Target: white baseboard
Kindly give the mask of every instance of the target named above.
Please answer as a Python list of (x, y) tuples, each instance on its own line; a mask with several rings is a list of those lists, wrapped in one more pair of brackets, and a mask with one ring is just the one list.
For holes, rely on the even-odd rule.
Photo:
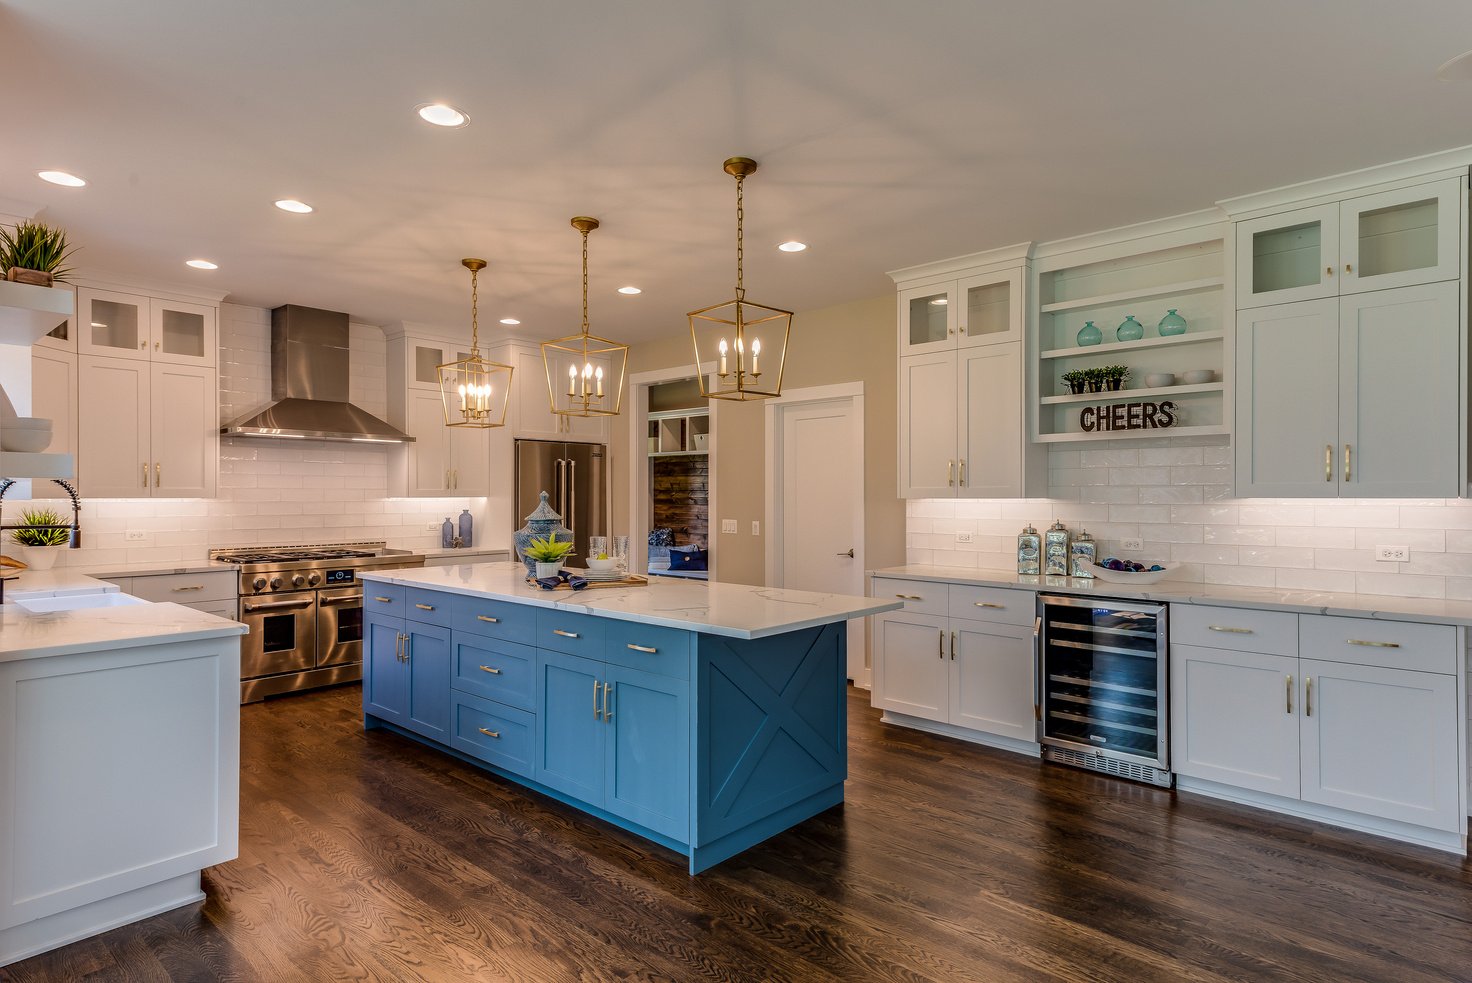
[(1022, 741), (1014, 738), (977, 731), (945, 723), (913, 717), (891, 711), (885, 711), (881, 718), (882, 722), (966, 741), (973, 743), (1034, 757), (1040, 757), (1041, 747), (1036, 742)]

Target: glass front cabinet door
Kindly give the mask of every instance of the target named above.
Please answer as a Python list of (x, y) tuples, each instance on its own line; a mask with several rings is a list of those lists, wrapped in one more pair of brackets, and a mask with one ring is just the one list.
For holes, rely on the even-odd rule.
[(900, 328), (899, 351), (900, 356), (926, 354), (956, 349), (956, 294), (954, 281), (930, 286), (911, 288), (899, 292), (899, 320)]
[(128, 357), (147, 360), (149, 356), (149, 300), (145, 297), (80, 287), (77, 297), (77, 317), (79, 349), (82, 354)]
[(150, 303), (150, 339), (151, 359), (156, 362), (191, 365), (211, 365), (215, 363), (216, 339), (216, 309), (210, 306), (154, 299)]
[(1339, 293), (1338, 263), (1340, 210), (1337, 202), (1240, 222), (1236, 225), (1237, 275), (1237, 308), (1242, 309), (1333, 297)]
[(1341, 204), (1340, 269), (1342, 294), (1457, 279), (1461, 262), (1460, 227), (1461, 180), (1453, 179), (1350, 199)]
[(899, 294), (900, 356), (919, 355), (1022, 340), (1021, 269), (1009, 269), (931, 285), (904, 289)]

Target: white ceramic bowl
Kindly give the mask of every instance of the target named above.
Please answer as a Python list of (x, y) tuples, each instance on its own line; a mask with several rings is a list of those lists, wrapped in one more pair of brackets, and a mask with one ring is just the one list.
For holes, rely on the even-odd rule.
[(1191, 370), (1183, 373), (1182, 378), (1183, 382), (1188, 385), (1197, 385), (1206, 384), (1214, 381), (1215, 373), (1213, 370)]
[(1169, 387), (1175, 385), (1176, 378), (1173, 373), (1153, 373), (1145, 376), (1145, 384), (1147, 388), (1160, 388)]
[(53, 421), (47, 418), (29, 417), (15, 417), (4, 420), (4, 429), (19, 429), (52, 431), (53, 427)]
[(1147, 570), (1139, 572), (1117, 571), (1109, 569), (1099, 564), (1094, 564), (1092, 571), (1097, 579), (1112, 583), (1147, 585), (1157, 583), (1169, 575), (1175, 567), (1175, 564), (1159, 564), (1163, 569), (1156, 571)]
[(43, 453), (51, 444), (53, 435), (51, 429), (14, 429), (7, 427), (0, 434), (0, 449), (11, 452), (24, 453)]
[(615, 569), (618, 560), (612, 558), (604, 559), (590, 558), (586, 559), (587, 569), (595, 571), (607, 571)]

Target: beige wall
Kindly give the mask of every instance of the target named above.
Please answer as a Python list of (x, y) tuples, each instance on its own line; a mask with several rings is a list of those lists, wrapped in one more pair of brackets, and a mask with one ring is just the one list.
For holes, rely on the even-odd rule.
[[(867, 565), (873, 568), (905, 562), (905, 505), (897, 496), (895, 469), (897, 453), (895, 304), (893, 294), (795, 315), (783, 386), (784, 391), (849, 382), (863, 382), (865, 399), (865, 513)], [(712, 547), (716, 564), (714, 577), (724, 582), (759, 584), (764, 582), (766, 532), (764, 519), (767, 452), (765, 445), (763, 400), (744, 403), (721, 402), (715, 413), (715, 503), (719, 514), (712, 516)], [(613, 452), (613, 524), (623, 531), (628, 523), (630, 465), (629, 448), (630, 411), (614, 419), (611, 437)], [(671, 338), (633, 347), (629, 360), (630, 374), (691, 364), (689, 331), (683, 326)], [(719, 533), (720, 519), (737, 519), (738, 534)], [(763, 536), (750, 536), (751, 520), (763, 520)]]

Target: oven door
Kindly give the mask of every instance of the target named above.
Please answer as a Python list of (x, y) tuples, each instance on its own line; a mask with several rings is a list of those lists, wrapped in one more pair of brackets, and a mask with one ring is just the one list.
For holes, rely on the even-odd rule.
[(241, 656), (241, 676), (245, 679), (310, 669), (315, 664), (316, 632), (315, 613), (315, 591), (303, 591), (240, 599), (240, 620), (250, 629), (242, 641)]
[(362, 659), (363, 615), (363, 589), (360, 584), (350, 587), (320, 590), (317, 598), (316, 635), (318, 650), (316, 665), (322, 667), (360, 663)]

